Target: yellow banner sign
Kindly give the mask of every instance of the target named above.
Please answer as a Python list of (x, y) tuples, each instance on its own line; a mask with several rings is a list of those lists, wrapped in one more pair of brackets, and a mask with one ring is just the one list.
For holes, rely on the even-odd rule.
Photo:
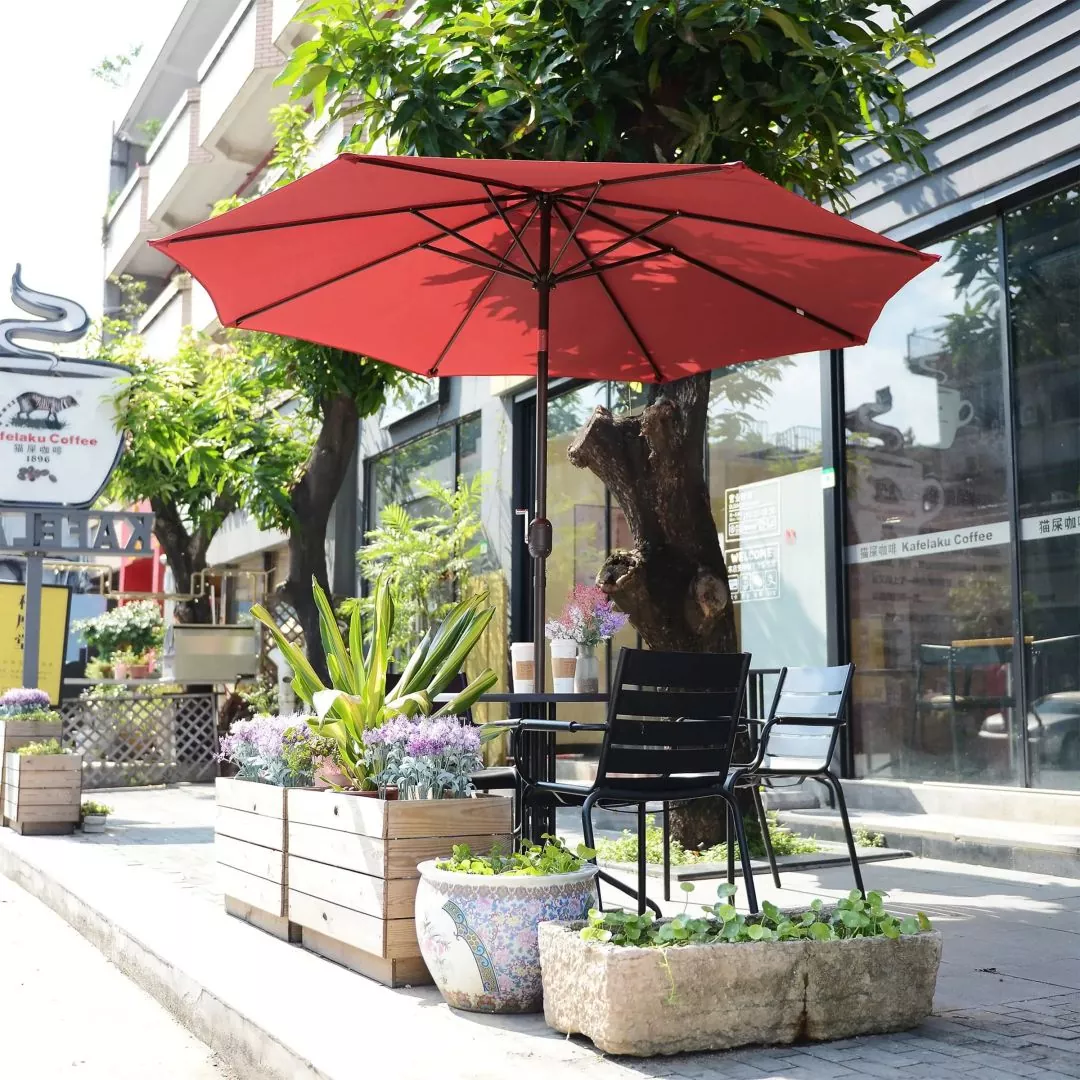
[[(59, 704), (69, 616), (70, 590), (63, 586), (42, 586), (41, 623), (39, 641), (39, 668), (36, 686), (48, 693), (53, 704)], [(23, 684), (23, 665), (25, 634), (25, 610), (26, 590), (23, 584), (0, 581), (0, 693)]]

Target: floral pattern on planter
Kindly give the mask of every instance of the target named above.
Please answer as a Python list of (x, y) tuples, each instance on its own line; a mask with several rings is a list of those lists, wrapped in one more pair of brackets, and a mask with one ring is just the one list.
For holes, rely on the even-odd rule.
[(557, 877), (517, 876), (480, 877), (436, 870), (434, 862), (420, 864), (421, 879), (416, 898), (417, 935), (422, 955), (437, 986), (450, 1006), (470, 1011), (518, 1013), (540, 1011), (543, 1003), (537, 932), (540, 921), (581, 920), (596, 903), (595, 866)]

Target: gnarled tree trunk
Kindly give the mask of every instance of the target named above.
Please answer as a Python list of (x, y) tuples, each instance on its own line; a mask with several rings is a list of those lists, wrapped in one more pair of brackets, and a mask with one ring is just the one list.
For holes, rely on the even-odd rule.
[[(651, 403), (639, 414), (615, 418), (606, 408), (597, 408), (568, 453), (572, 465), (592, 471), (610, 490), (623, 511), (635, 542), (633, 550), (613, 550), (599, 571), (597, 582), (634, 625), (650, 648), (679, 651), (736, 652), (738, 643), (727, 573), (710, 504), (704, 466), (704, 448), (711, 377), (706, 372), (654, 388)], [(727, 835), (723, 805), (717, 800), (702, 800), (672, 810), (673, 835), (688, 848), (717, 843)]]
[(294, 609), (304, 634), (306, 651), (309, 660), (325, 682), (328, 678), (321, 643), (318, 613), (312, 595), (312, 580), (316, 581), (330, 593), (325, 545), (330, 512), (339, 493), (355, 449), (358, 435), (359, 413), (354, 399), (347, 394), (338, 394), (321, 402), (322, 427), (299, 480), (290, 493), (294, 522), (289, 538), (289, 574), (281, 589), (282, 596)]

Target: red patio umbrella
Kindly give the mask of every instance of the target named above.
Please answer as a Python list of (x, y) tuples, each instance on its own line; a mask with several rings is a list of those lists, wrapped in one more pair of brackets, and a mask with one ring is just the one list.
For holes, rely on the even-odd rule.
[(299, 180), (216, 218), (151, 243), (193, 274), (209, 290), (222, 324), (305, 339), (359, 353), (429, 376), (535, 374), (537, 378), (536, 505), (528, 542), (534, 560), (536, 687), (543, 688), (546, 558), (551, 552), (551, 526), (546, 517), (546, 421), (548, 376), (655, 382), (744, 361), (863, 344), (887, 299), (935, 259), (871, 232), (765, 180), (744, 165), (675, 165), (345, 155)]

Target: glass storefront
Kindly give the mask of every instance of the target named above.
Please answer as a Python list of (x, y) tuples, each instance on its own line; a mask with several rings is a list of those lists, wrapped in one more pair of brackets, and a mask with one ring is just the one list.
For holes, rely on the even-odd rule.
[[(941, 258), (888, 304), (867, 346), (844, 353), (844, 384), (847, 469), (847, 561), (852, 654), (858, 670), (852, 716), (856, 775), (1064, 787), (1078, 787), (1076, 730), (1080, 727), (1080, 529), (1075, 526), (1080, 500), (1078, 313), (1077, 192), (1059, 194), (965, 231), (930, 249)], [(1020, 595), (1017, 601), (1011, 525), (1018, 509), (1020, 521)], [(1015, 655), (1017, 618), (1022, 614), (1024, 658)], [(1010, 497), (1010, 471), (1016, 461), (1018, 507)], [(1007, 389), (1012, 399), (1013, 445), (1006, 419)], [(1027, 688), (1027, 737), (1020, 721)], [(1010, 340), (1001, 340), (1007, 315)]]

